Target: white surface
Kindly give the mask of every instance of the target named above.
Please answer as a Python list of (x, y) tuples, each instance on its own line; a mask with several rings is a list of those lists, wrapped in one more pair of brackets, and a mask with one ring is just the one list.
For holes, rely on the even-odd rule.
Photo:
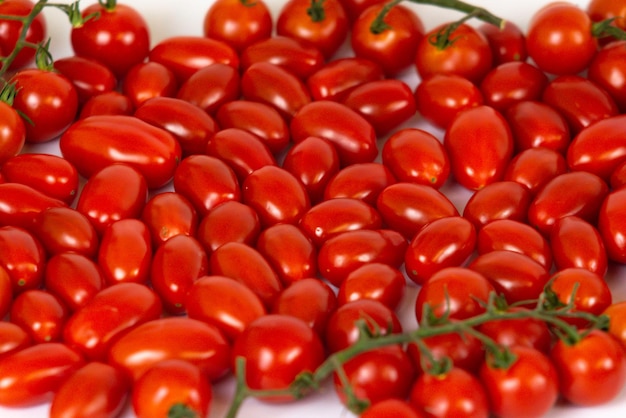
[[(203, 17), (210, 1), (186, 0), (175, 2), (168, 0), (126, 0), (126, 4), (131, 5), (141, 12), (149, 24), (153, 44), (169, 36), (176, 35), (201, 35)], [(254, 400), (245, 401), (239, 417), (277, 418), (286, 417), (311, 418), (315, 417), (334, 418), (349, 418), (354, 416), (337, 401), (332, 388), (327, 384), (322, 391), (294, 404), (282, 405), (270, 405)], [(487, 8), (495, 14), (512, 21), (525, 28), (533, 12), (548, 2), (543, 0), (510, 1), (502, 0), (477, 0), (472, 3)], [(604, 406), (592, 408), (577, 408), (566, 405), (558, 405), (547, 415), (552, 418), (562, 417), (575, 418), (579, 417), (600, 416), (606, 418), (626, 416), (626, 390), (618, 399)], [(72, 54), (69, 42), (69, 26), (63, 14), (56, 10), (51, 9), (46, 11), (49, 33), (52, 39), (52, 53), (56, 59)], [(441, 23), (460, 18), (459, 13), (425, 5), (412, 5), (424, 22), (427, 30)], [(230, 396), (233, 391), (232, 379), (214, 386), (214, 400), (211, 413), (212, 418), (222, 417), (227, 409)], [(12, 409), (0, 408), (0, 418), (38, 418), (47, 416), (49, 405), (41, 405), (36, 407), (23, 409)], [(413, 305), (417, 288), (411, 285), (400, 308), (399, 314), (406, 328), (414, 327)], [(619, 277), (625, 275), (626, 271), (622, 267), (612, 266), (608, 280), (614, 292), (615, 300), (626, 300), (626, 282), (620, 283)], [(444, 190), (461, 210), (470, 192), (454, 186), (446, 186)], [(404, 79), (411, 87), (415, 87), (418, 80), (413, 69), (405, 73)], [(30, 148), (29, 151), (42, 151), (58, 153), (58, 148), (54, 142), (39, 148)], [(407, 124), (427, 129), (441, 137), (441, 132), (433, 129), (416, 119)], [(284, 0), (266, 0), (275, 13)], [(583, 8), (587, 1), (573, 1)], [(132, 412), (127, 411), (123, 417), (133, 417)], [(85, 6), (95, 1), (83, 0)]]

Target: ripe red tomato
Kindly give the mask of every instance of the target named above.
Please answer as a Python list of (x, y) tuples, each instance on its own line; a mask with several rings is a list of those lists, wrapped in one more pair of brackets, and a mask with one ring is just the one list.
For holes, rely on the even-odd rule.
[(178, 82), (173, 72), (164, 65), (156, 62), (142, 62), (130, 68), (121, 83), (121, 89), (124, 95), (129, 98), (133, 107), (137, 108), (145, 101), (154, 97), (175, 97), (178, 89)]
[(463, 211), (463, 216), (468, 219), (479, 229), (483, 227), (494, 220), (507, 219), (525, 222), (527, 215), (527, 210), (533, 197), (529, 190), (521, 184), (513, 181), (499, 181), (494, 183), (489, 184), (477, 191), (469, 198)]
[(11, 279), (7, 271), (4, 267), (0, 266), (0, 315), (3, 319), (9, 311), (13, 300), (13, 292)]
[(87, 100), (81, 109), (79, 114), (78, 119), (84, 119), (91, 116), (98, 115), (120, 115), (131, 116), (134, 110), (134, 109), (131, 99), (125, 95), (116, 91), (112, 91), (99, 94)]
[(383, 80), (384, 75), (382, 69), (379, 64), (368, 59), (356, 57), (345, 57), (330, 60), (321, 68), (307, 78), (306, 83), (312, 97), (316, 100), (331, 100), (342, 102), (345, 98), (353, 89), (362, 84), (371, 81)]
[(2, 321), (0, 324), (0, 359), (22, 350), (23, 349), (32, 345), (32, 341), (26, 332), (19, 326), (7, 321)]
[(21, 293), (15, 297), (12, 303), (10, 311), (10, 321), (22, 327), (29, 335), (34, 343), (60, 341), (64, 327), (69, 315), (68, 309), (63, 304), (60, 299), (53, 294), (44, 290), (36, 289), (30, 289)]
[(51, 207), (64, 207), (68, 206), (64, 202), (50, 197), (40, 192), (29, 186), (17, 183), (0, 183), (0, 225), (5, 226), (14, 226), (31, 230), (38, 214)]
[(485, 104), (492, 106), (498, 111), (503, 112), (512, 105), (524, 101), (540, 100), (543, 92), (549, 82), (547, 75), (536, 67), (529, 63), (522, 61), (514, 61), (501, 64), (495, 67), (487, 73), (480, 83), (480, 87), (484, 100)]
[(626, 230), (626, 201), (626, 188), (621, 188), (613, 191), (608, 194), (602, 203), (599, 213), (597, 226), (605, 246), (607, 253), (609, 259), (621, 263), (626, 261), (626, 244), (622, 238)]
[[(0, 22), (0, 48), (4, 56), (8, 56), (15, 48), (17, 42), (20, 37), (23, 25), (19, 20), (2, 19)], [(7, 16), (17, 16), (21, 17), (26, 16), (31, 13), (35, 5), (34, 1), (28, 0), (7, 0), (0, 3), (0, 14)], [(33, 44), (39, 44), (43, 42), (47, 36), (47, 22), (44, 14), (38, 13), (33, 20), (26, 32), (24, 40)], [(19, 52), (8, 69), (14, 70), (23, 67), (32, 62), (35, 55), (35, 48), (26, 47)]]
[(596, 227), (592, 224), (576, 216), (566, 216), (556, 221), (551, 231), (550, 240), (555, 265), (558, 270), (573, 267), (584, 268), (603, 277), (608, 269), (608, 263), (606, 249), (602, 238)]
[(343, 197), (360, 199), (371, 205), (376, 205), (376, 201), (381, 191), (397, 181), (389, 169), (384, 165), (374, 162), (369, 163), (359, 163), (350, 165), (342, 168), (329, 180), (324, 191), (324, 200)]
[(6, 161), (19, 154), (23, 149), (26, 139), (26, 128), (23, 120), (13, 107), (4, 102), (0, 103), (0, 120), (2, 121), (0, 127), (0, 166), (3, 166)]
[(348, 302), (364, 298), (377, 300), (394, 310), (399, 304), (404, 294), (406, 285), (404, 277), (399, 269), (393, 267), (382, 263), (370, 263), (362, 266), (350, 273), (342, 283), (337, 294), (338, 303), (342, 305)]
[(238, 201), (229, 201), (219, 204), (208, 212), (201, 220), (197, 229), (196, 237), (203, 246), (209, 256), (218, 248), (222, 245), (229, 242), (239, 242), (253, 246), (256, 241), (261, 230), (260, 221), (256, 212), (250, 207)]
[(625, 56), (623, 47), (626, 45), (626, 41), (614, 41), (602, 48), (595, 56), (589, 65), (587, 76), (588, 78), (609, 93), (620, 109), (622, 113), (626, 110), (626, 94), (624, 93), (626, 86), (626, 68), (624, 65), (624, 58)]
[(553, 178), (567, 171), (567, 164), (564, 156), (559, 152), (542, 146), (537, 148), (530, 148), (520, 152), (510, 161), (506, 169), (503, 180), (508, 181), (515, 181), (527, 187), (533, 196), (549, 181)]
[(365, 410), (360, 416), (362, 418), (383, 418), (387, 417), (404, 418), (421, 418), (426, 416), (403, 400), (390, 398), (390, 399), (383, 400), (369, 406)]
[(525, 35), (521, 28), (517, 26), (514, 22), (507, 20), (502, 27), (488, 23), (484, 23), (478, 26), (478, 30), (487, 38), (492, 51), (493, 62), (496, 66), (504, 63), (517, 61), (522, 62), (527, 60), (526, 40)]
[(83, 104), (89, 99), (99, 94), (113, 91), (117, 86), (118, 80), (111, 70), (101, 62), (91, 58), (76, 56), (70, 56), (55, 60), (53, 64), (55, 70), (64, 75), (74, 86), (77, 92), (79, 105)]
[(623, 348), (626, 348), (626, 301), (618, 301), (620, 302), (615, 302), (604, 311), (602, 315), (607, 315), (610, 321), (607, 332), (614, 336), (621, 344)]
[(72, 311), (77, 311), (83, 307), (105, 287), (104, 278), (100, 269), (96, 263), (91, 259), (79, 254), (72, 252), (64, 252), (52, 256), (47, 260), (44, 278), (44, 285), (47, 290), (55, 295)]
[(606, 19), (615, 18), (614, 24), (622, 29), (626, 28), (626, 5), (623, 1), (601, 0), (591, 0), (587, 5), (586, 11), (594, 22), (601, 21)]
[(26, 290), (40, 288), (43, 281), (46, 257), (44, 249), (40, 242), (36, 239), (34, 235), (22, 228), (11, 226), (0, 227), (0, 264), (10, 276), (14, 296)]
[(181, 194), (176, 192), (164, 192), (151, 196), (144, 206), (140, 219), (142, 220), (149, 230), (152, 238), (152, 246), (156, 248), (174, 236), (181, 234), (194, 236), (196, 232), (198, 224), (198, 216), (197, 212), (190, 201)]
[[(497, 343), (504, 347), (512, 347), (520, 345), (534, 348), (546, 354), (548, 354), (552, 346), (553, 338), (551, 331), (546, 322), (531, 317), (519, 319), (497, 319), (481, 324), (477, 329), (482, 333), (491, 338)], [(510, 312), (523, 310), (526, 308), (518, 307), (510, 307), (505, 311)]]
[(241, 78), (237, 69), (230, 65), (224, 63), (216, 62), (199, 69), (189, 76), (181, 85), (177, 93), (176, 97), (195, 105), (203, 110), (210, 115), (214, 115), (221, 105), (240, 98), (241, 92)]

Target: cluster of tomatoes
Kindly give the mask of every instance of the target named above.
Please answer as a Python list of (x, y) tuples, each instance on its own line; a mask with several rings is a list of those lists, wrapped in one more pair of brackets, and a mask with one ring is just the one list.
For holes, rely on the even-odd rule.
[[(418, 286), (414, 318), (424, 327), (468, 321), (484, 313), (487, 301), (500, 294), (500, 312), (528, 312), (524, 318), (486, 321), (471, 332), (452, 332), (366, 351), (344, 362), (334, 374), (333, 384), (341, 401), (353, 407), (355, 398), (368, 401), (362, 417), (508, 417), (544, 415), (562, 398), (575, 405), (598, 405), (616, 398), (626, 382), (626, 302), (614, 301), (605, 277), (611, 265), (626, 263), (626, 40), (611, 41), (626, 27), (626, 1), (593, 0), (585, 10), (563, 1), (538, 9), (526, 31), (479, 8), (471, 13), (491, 23), (475, 25), (460, 21), (426, 30), (412, 7), (373, 0), (288, 0), (275, 18), (262, 0), (216, 0), (205, 13), (204, 36), (172, 36), (152, 45), (146, 22), (132, 6), (104, 0), (81, 9), (26, 0), (0, 1), (0, 15), (30, 16), (21, 20), (0, 19), (0, 47), (6, 84), (0, 110), (0, 318), (0, 405), (17, 408), (51, 401), (50, 417), (119, 416), (129, 402), (138, 417), (208, 415), (215, 384), (234, 371), (236, 358), (245, 358), (245, 382), (250, 391), (285, 390), (302, 372), (318, 370), (330, 354), (341, 352), (359, 341), (359, 318), (377, 335), (404, 332), (396, 311), (410, 286)], [(47, 22), (37, 8), (58, 7), (70, 16), (73, 56), (52, 60), (45, 50), (31, 48), (44, 42)], [(473, 193), (461, 211), (442, 190), (452, 182)], [(408, 125), (417, 116), (442, 129), (443, 137)], [(23, 150), (58, 140), (61, 156)], [(414, 90), (400, 77), (416, 68), (421, 81)], [(538, 319), (531, 309), (559, 310), (550, 322)], [(293, 401), (293, 394), (274, 392), (268, 402)], [(605, 330), (589, 319), (603, 314), (611, 320)], [(509, 347), (498, 355), (491, 347)]]

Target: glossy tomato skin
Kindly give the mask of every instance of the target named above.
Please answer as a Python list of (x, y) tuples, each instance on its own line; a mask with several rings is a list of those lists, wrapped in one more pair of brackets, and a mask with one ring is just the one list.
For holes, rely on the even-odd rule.
[(586, 9), (592, 20), (595, 22), (611, 18), (617, 18), (613, 23), (620, 28), (624, 28), (626, 24), (624, 17), (626, 13), (623, 2), (618, 1), (618, 2), (602, 0), (591, 0)]
[(212, 385), (206, 378), (199, 367), (184, 360), (174, 358), (161, 361), (148, 369), (133, 385), (131, 395), (131, 401), (133, 412), (140, 418), (145, 417), (168, 416), (175, 405), (184, 405), (186, 410), (199, 416), (207, 416), (213, 397)]
[[(80, 174), (86, 177), (90, 177), (103, 168), (115, 162), (124, 162), (135, 168), (145, 176), (148, 188), (158, 188), (170, 181), (181, 158), (181, 148), (173, 136), (169, 133), (130, 116), (98, 116), (84, 119), (75, 123), (62, 136), (60, 142), (61, 151), (64, 157), (74, 165)], [(85, 136), (93, 139), (90, 141), (84, 141)], [(129, 143), (133, 144), (132, 148), (127, 147)]]
[(111, 346), (120, 336), (143, 323), (159, 318), (163, 311), (161, 301), (154, 291), (143, 285), (135, 283), (119, 283), (105, 288), (87, 302), (69, 318), (63, 332), (64, 341), (81, 353), (88, 359), (94, 361), (104, 361)]
[(174, 358), (185, 360), (200, 367), (205, 377), (213, 382), (224, 376), (230, 370), (230, 353), (231, 349), (228, 342), (219, 329), (204, 322), (186, 317), (165, 317), (152, 320), (139, 325), (128, 332), (115, 341), (108, 352), (108, 362), (115, 367), (121, 368), (135, 381), (152, 366), (163, 360)]
[(376, 200), (383, 189), (397, 181), (389, 169), (385, 166), (375, 162), (354, 164), (341, 168), (329, 181), (324, 191), (324, 199), (329, 199), (341, 197), (356, 198), (360, 199), (372, 205), (376, 205)]
[(98, 115), (120, 115), (131, 116), (134, 110), (133, 104), (130, 98), (116, 91), (110, 91), (95, 96), (87, 100), (79, 111), (78, 119), (84, 119), (91, 116)]
[(7, 321), (2, 321), (0, 324), (0, 339), (2, 342), (0, 345), (0, 359), (10, 355), (32, 345), (32, 341), (26, 332), (19, 326)]
[(420, 418), (425, 416), (415, 408), (414, 408), (406, 402), (402, 400), (390, 398), (369, 406), (360, 416), (362, 418), (378, 418), (391, 417), (391, 416), (399, 418)]
[(611, 192), (604, 200), (600, 209), (598, 220), (598, 229), (603, 240), (609, 260), (620, 262), (626, 261), (626, 248), (621, 238), (626, 228), (624, 213), (626, 213), (626, 189), (622, 188)]
[(4, 267), (0, 267), (0, 315), (4, 318), (9, 311), (13, 300), (13, 291), (12, 286), (11, 279), (8, 273)]
[(196, 232), (199, 220), (197, 212), (190, 201), (181, 194), (173, 191), (156, 194), (149, 198), (142, 211), (140, 218), (149, 229), (152, 240), (153, 247), (156, 248), (171, 238), (180, 234), (194, 236)]
[(55, 295), (72, 311), (77, 311), (83, 307), (105, 287), (104, 278), (98, 265), (91, 259), (83, 255), (71, 252), (64, 252), (51, 256), (47, 261), (44, 276), (44, 285), (47, 290)]
[(516, 154), (507, 166), (503, 180), (506, 181), (515, 181), (525, 186), (533, 196), (549, 181), (553, 178), (567, 171), (567, 163), (563, 154), (551, 149), (542, 147), (530, 148)]
[(186, 301), (187, 313), (190, 318), (199, 320), (217, 327), (232, 343), (252, 321), (266, 314), (267, 310), (259, 297), (246, 285), (236, 280), (224, 276), (211, 275), (198, 278), (189, 289)]
[(218, 205), (207, 213), (200, 221), (197, 231), (196, 237), (203, 246), (209, 256), (218, 248), (222, 245), (228, 242), (240, 242), (253, 246), (256, 241), (261, 230), (260, 220), (256, 212), (248, 206), (238, 201), (228, 201)]
[[(543, 321), (532, 318), (523, 318), (521, 319), (498, 319), (484, 323), (478, 327), (479, 331), (483, 333), (504, 347), (513, 347), (519, 345), (531, 347), (548, 354), (552, 346), (553, 341), (553, 337), (547, 324)], [(522, 307), (509, 307), (506, 312), (512, 312), (527, 309)]]
[(307, 78), (306, 84), (314, 100), (331, 100), (342, 102), (349, 93), (358, 86), (370, 81), (382, 80), (384, 76), (381, 66), (370, 59), (355, 57), (345, 57), (343, 58), (338, 58), (328, 62), (321, 68)]
[(89, 362), (79, 369), (62, 384), (54, 395), (50, 409), (50, 418), (88, 416), (96, 418), (107, 418), (121, 413), (124, 408), (130, 386), (128, 379), (122, 372), (109, 365), (99, 362)]
[(600, 233), (594, 225), (576, 216), (567, 216), (557, 220), (552, 229), (550, 235), (550, 241), (555, 265), (558, 270), (571, 267), (584, 268), (603, 277), (608, 269), (608, 259), (605, 246)]
[(536, 100), (540, 100), (543, 92), (549, 82), (547, 75), (530, 63), (520, 61), (501, 64), (489, 71), (481, 81), (480, 88), (486, 104), (492, 106), (498, 111), (503, 112), (512, 105), (521, 101)]
[(626, 326), (625, 328), (626, 321), (624, 321), (626, 313), (626, 302), (622, 301), (618, 301), (610, 305), (602, 314), (605, 315), (609, 318), (609, 325), (607, 331), (619, 341), (623, 348), (626, 347)]
[(337, 304), (342, 305), (348, 302), (365, 298), (377, 300), (383, 303), (391, 309), (396, 309), (401, 301), (404, 294), (406, 286), (405, 279), (401, 271), (398, 269), (383, 263), (370, 263), (358, 268), (348, 275), (339, 288), (337, 295)]
[(0, 136), (0, 164), (4, 164), (6, 161), (19, 154), (23, 148), (26, 140), (26, 128), (23, 120), (14, 108), (5, 103), (0, 104), (0, 114), (2, 122), (0, 126), (2, 130)]
[(622, 41), (615, 41), (599, 50), (590, 63), (587, 74), (588, 78), (609, 93), (623, 113), (626, 108), (626, 94), (623, 93), (626, 86), (623, 79), (626, 74), (626, 69), (623, 64), (624, 56), (623, 48), (626, 42)]
[(473, 194), (468, 201), (463, 211), (463, 216), (473, 222), (477, 229), (478, 229), (495, 220), (502, 219), (507, 219), (516, 220), (522, 222), (526, 221), (526, 213), (531, 201), (532, 196), (527, 188), (517, 182), (509, 181), (499, 181), (487, 185)]
[[(22, 29), (22, 23), (16, 20), (3, 19), (0, 25), (0, 48), (3, 52), (3, 55), (7, 56), (14, 50)], [(36, 44), (40, 44), (46, 38), (47, 30), (47, 22), (44, 15), (40, 13), (35, 16), (33, 21), (27, 30), (24, 40)], [(3, 2), (0, 6), (0, 14), (5, 15), (22, 16), (26, 16), (33, 10), (35, 3), (30, 0), (10, 0)], [(23, 67), (33, 61), (35, 54), (35, 49), (26, 47), (19, 52), (9, 67), (14, 70)]]
[(150, 33), (146, 22), (139, 12), (129, 5), (116, 3), (113, 9), (98, 3), (88, 6), (82, 10), (83, 18), (94, 13), (99, 13), (99, 19), (88, 19), (83, 25), (73, 28), (71, 32), (71, 44), (76, 55), (95, 59), (107, 66), (120, 78), (134, 65), (143, 61), (148, 55), (150, 47)]
[(457, 182), (469, 189), (476, 190), (501, 179), (513, 153), (513, 137), (509, 126), (505, 119), (500, 113), (488, 106), (483, 105), (466, 110), (458, 114), (451, 123), (444, 137), (444, 145), (450, 159), (452, 174)]
[(46, 257), (44, 248), (35, 236), (26, 230), (18, 227), (8, 226), (0, 227), (0, 264), (6, 271), (11, 279), (13, 294), (16, 295), (26, 290), (39, 288), (42, 284)]
[(155, 62), (142, 62), (130, 68), (121, 83), (121, 92), (130, 99), (133, 108), (139, 107), (142, 103), (151, 98), (158, 97), (175, 97), (178, 87), (178, 83), (174, 74), (171, 70), (162, 64)]
[(42, 212), (49, 208), (56, 207), (68, 207), (65, 203), (57, 199), (52, 198), (30, 186), (17, 183), (6, 182), (0, 184), (0, 225), (5, 226), (15, 226), (31, 230), (37, 216)]
[(507, 62), (526, 61), (527, 55), (525, 33), (513, 21), (506, 21), (502, 28), (492, 24), (484, 23), (478, 26), (478, 30), (487, 38), (492, 51), (494, 65), (499, 65)]
[(30, 346), (0, 359), (0, 382), (2, 382), (0, 393), (0, 405), (11, 407), (23, 407), (37, 405), (51, 400), (53, 392), (78, 369), (84, 365), (84, 360), (80, 354), (60, 342), (46, 342)]
[[(235, 370), (237, 358), (244, 357), (246, 364), (246, 381), (248, 386), (255, 389), (282, 389), (289, 386), (298, 374), (307, 371), (313, 371), (325, 360), (325, 350), (320, 338), (304, 321), (291, 316), (279, 314), (269, 314), (261, 317), (252, 322), (235, 341), (232, 350), (232, 362)], [(290, 395), (262, 398), (274, 402), (289, 401), (293, 399)]]
[(69, 311), (55, 295), (46, 291), (38, 289), (31, 289), (23, 292), (15, 297), (11, 306), (10, 315), (10, 320), (14, 323), (26, 330), (34, 343), (60, 341), (65, 323), (69, 315)]
[(230, 65), (218, 62), (199, 69), (187, 78), (181, 85), (176, 95), (177, 98), (181, 99), (197, 106), (210, 115), (213, 116), (220, 106), (231, 101), (239, 99), (241, 92), (241, 78), (238, 71)]
[(55, 60), (53, 64), (55, 69), (71, 81), (75, 88), (78, 96), (79, 105), (83, 104), (90, 98), (101, 93), (113, 91), (117, 86), (117, 78), (110, 69), (99, 61), (89, 58), (74, 55), (67, 57)]

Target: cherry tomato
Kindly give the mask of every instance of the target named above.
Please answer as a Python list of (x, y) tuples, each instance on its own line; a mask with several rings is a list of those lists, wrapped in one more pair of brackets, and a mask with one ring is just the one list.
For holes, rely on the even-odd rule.
[(84, 104), (87, 100), (96, 95), (115, 90), (117, 86), (118, 80), (111, 70), (101, 62), (91, 58), (76, 56), (70, 56), (55, 60), (53, 64), (55, 70), (64, 75), (73, 84), (78, 96), (79, 105)]
[(626, 230), (626, 226), (624, 214), (626, 214), (626, 189), (622, 188), (611, 192), (604, 200), (600, 209), (597, 226), (604, 243), (609, 260), (620, 262), (626, 261), (626, 244), (622, 238)]
[(526, 222), (526, 214), (532, 198), (530, 191), (521, 184), (513, 181), (499, 181), (487, 185), (473, 194), (469, 199), (463, 211), (463, 216), (472, 222), (478, 230), (492, 221), (502, 219), (508, 219), (522, 222)]
[(181, 85), (177, 93), (176, 97), (195, 105), (203, 110), (210, 115), (214, 115), (221, 105), (240, 98), (241, 90), (241, 78), (236, 68), (224, 63), (217, 62), (199, 69), (187, 78)]
[(11, 279), (8, 272), (4, 267), (0, 266), (0, 315), (3, 319), (9, 311), (13, 300), (13, 292)]
[(194, 236), (196, 232), (198, 224), (198, 214), (190, 201), (181, 194), (176, 192), (164, 192), (155, 195), (148, 199), (144, 207), (140, 218), (148, 228), (151, 234), (153, 247), (156, 248), (171, 238), (180, 234)]
[(23, 292), (16, 296), (12, 303), (10, 311), (10, 321), (22, 327), (29, 335), (34, 343), (60, 341), (65, 323), (69, 315), (68, 310), (59, 299), (55, 295), (44, 290), (36, 289), (31, 289)]
[(306, 83), (312, 97), (316, 100), (331, 100), (342, 102), (351, 91), (358, 86), (367, 82), (382, 80), (384, 76), (382, 69), (379, 64), (368, 59), (356, 57), (344, 57), (330, 60), (321, 68), (307, 78)]
[(13, 323), (6, 321), (0, 321), (0, 359), (22, 350), (23, 349), (32, 345), (32, 341), (27, 333), (19, 326)]
[(626, 95), (624, 92), (626, 85), (625, 81), (626, 77), (626, 68), (624, 65), (624, 51), (625, 41), (615, 41), (604, 47), (596, 54), (589, 65), (587, 76), (590, 80), (608, 92), (623, 114), (626, 109)]
[(626, 301), (619, 301), (612, 304), (602, 313), (609, 318), (609, 325), (607, 332), (614, 336), (621, 343), (622, 347), (626, 347), (626, 320), (625, 322), (626, 314)]
[(351, 272), (342, 283), (337, 294), (337, 300), (339, 305), (364, 298), (378, 300), (387, 306), (391, 309), (395, 309), (400, 303), (405, 292), (406, 283), (402, 272), (398, 269), (383, 263), (371, 263), (362, 266)]
[(549, 181), (553, 178), (567, 171), (567, 164), (564, 156), (557, 151), (542, 146), (537, 148), (530, 148), (520, 152), (510, 161), (506, 169), (503, 180), (508, 181), (515, 181), (527, 187), (533, 196)]
[(342, 3), (347, 14), (350, 22), (354, 23), (355, 21), (362, 12), (370, 6), (379, 3), (383, 2), (380, 0), (342, 0)]
[(44, 283), (46, 290), (54, 294), (72, 311), (76, 311), (82, 308), (102, 290), (105, 286), (104, 278), (100, 269), (94, 261), (86, 256), (71, 252), (65, 252), (51, 256), (47, 261), (44, 276)]
[(536, 67), (529, 63), (521, 61), (502, 63), (495, 67), (487, 73), (481, 82), (480, 87), (484, 100), (485, 104), (492, 106), (498, 111), (503, 112), (512, 105), (523, 101), (540, 100), (543, 92), (549, 82), (547, 75)]
[(111, 8), (107, 6), (111, 3), (104, 4), (97, 2), (83, 9), (82, 14), (84, 18), (95, 13), (99, 13), (98, 18), (88, 19), (81, 25), (71, 28), (71, 44), (76, 55), (94, 59), (109, 67), (120, 79), (133, 66), (141, 62), (148, 56), (150, 45), (150, 35), (147, 23), (138, 11), (132, 6), (115, 2)]
[(10, 226), (0, 227), (0, 266), (4, 268), (11, 278), (11, 282), (14, 296), (26, 290), (39, 288), (43, 282), (43, 278), (46, 258), (44, 248), (35, 236), (26, 230), (18, 227)]
[(78, 119), (84, 119), (91, 116), (98, 115), (120, 115), (131, 116), (134, 110), (134, 109), (131, 99), (125, 95), (116, 91), (112, 91), (99, 94), (87, 100), (82, 107), (79, 114)]
[(178, 82), (173, 72), (164, 65), (156, 62), (142, 62), (130, 68), (122, 81), (121, 86), (123, 94), (129, 98), (134, 108), (138, 107), (145, 101), (151, 98), (158, 97), (174, 97), (178, 89)]
[(414, 408), (406, 402), (402, 400), (390, 398), (390, 399), (383, 400), (367, 407), (367, 409), (359, 416), (362, 418), (384, 418), (388, 417), (403, 418), (420, 418), (424, 416), (421, 412)]
[(50, 197), (40, 192), (29, 186), (17, 183), (0, 183), (0, 225), (5, 226), (14, 226), (31, 230), (38, 214), (51, 207), (64, 207), (68, 206), (64, 202)]
[(600, 233), (594, 225), (576, 216), (566, 216), (556, 221), (550, 233), (550, 244), (554, 258), (555, 267), (559, 270), (572, 267), (584, 268), (603, 277), (608, 269), (608, 263), (606, 249)]
[[(0, 23), (0, 49), (5, 57), (7, 56), (14, 50), (24, 25), (18, 20), (3, 19)], [(0, 14), (8, 16), (26, 16), (31, 13), (35, 5), (34, 1), (28, 0), (7, 0), (0, 3)], [(47, 23), (44, 14), (38, 13), (33, 20), (26, 32), (24, 40), (33, 44), (39, 44), (43, 42), (47, 35)], [(14, 70), (23, 67), (32, 62), (35, 56), (35, 49), (27, 47), (21, 50), (16, 56), (9, 68)]]
[(19, 154), (23, 149), (26, 139), (26, 128), (23, 120), (13, 107), (4, 102), (0, 102), (0, 115), (2, 123), (0, 126), (0, 166), (3, 166), (6, 161)]
[(606, 19), (615, 18), (614, 24), (622, 29), (626, 28), (626, 19), (625, 21), (626, 13), (625, 5), (622, 1), (600, 0), (591, 0), (587, 5), (586, 11), (594, 22), (601, 21)]
[(526, 41), (525, 34), (514, 22), (507, 20), (502, 27), (487, 23), (482, 24), (477, 28), (487, 39), (492, 51), (493, 62), (496, 66), (504, 63), (516, 61), (523, 62), (527, 59)]
[(203, 246), (209, 256), (218, 248), (222, 245), (228, 242), (240, 242), (253, 246), (256, 241), (261, 230), (260, 221), (256, 212), (248, 206), (238, 201), (227, 201), (216, 206), (207, 213), (201, 220), (198, 226), (196, 237)]
[(378, 197), (382, 190), (397, 181), (388, 167), (378, 163), (373, 162), (369, 163), (360, 163), (354, 164), (344, 167), (331, 178), (324, 191), (324, 200), (341, 197), (355, 198), (360, 199), (371, 205), (375, 205)]
[[(481, 324), (478, 328), (480, 332), (486, 335), (503, 347), (526, 346), (534, 348), (546, 354), (548, 354), (552, 346), (553, 338), (550, 329), (546, 323), (537, 319), (528, 317), (517, 319), (498, 319)], [(524, 307), (510, 307), (505, 311), (510, 312), (524, 311)]]

